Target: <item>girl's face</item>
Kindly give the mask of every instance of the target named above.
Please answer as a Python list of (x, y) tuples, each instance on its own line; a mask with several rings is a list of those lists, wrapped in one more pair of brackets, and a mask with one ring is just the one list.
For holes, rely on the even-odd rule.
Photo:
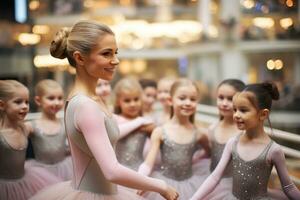
[(52, 88), (46, 90), (44, 95), (42, 96), (37, 96), (36, 99), (36, 103), (41, 107), (42, 111), (43, 112), (49, 115), (54, 115), (59, 111), (61, 110), (64, 104), (63, 93), (62, 89), (60, 88)]
[(170, 91), (172, 84), (172, 82), (170, 81), (162, 81), (158, 83), (157, 95), (157, 99), (160, 101), (163, 106), (169, 106), (168, 101), (171, 97), (170, 95)]
[(1, 108), (6, 114), (6, 115), (10, 120), (15, 121), (20, 121), (24, 120), (25, 117), (29, 111), (29, 92), (27, 88), (19, 87), (20, 88), (16, 88), (15, 92), (12, 98), (4, 102), (2, 102)]
[(143, 105), (149, 108), (151, 108), (154, 103), (156, 100), (156, 94), (157, 92), (155, 87), (146, 87), (143, 91), (142, 99), (143, 103)]
[(174, 115), (180, 116), (184, 116), (188, 117), (192, 115), (196, 112), (197, 104), (198, 104), (199, 96), (196, 88), (195, 87), (187, 86), (179, 86), (176, 90), (172, 98), (172, 104), (174, 111)]
[(130, 119), (138, 117), (140, 114), (142, 106), (141, 95), (139, 91), (133, 91), (135, 90), (130, 91), (126, 90), (128, 91), (122, 91), (118, 99), (118, 103), (121, 109), (121, 115), (122, 115), (127, 118), (131, 118)]
[(86, 70), (89, 75), (93, 77), (98, 79), (99, 78), (106, 80), (111, 80), (118, 64), (119, 64), (119, 61), (116, 55), (118, 50), (114, 35), (108, 34), (107, 34), (102, 37), (98, 39), (97, 45), (93, 48), (88, 56), (84, 58), (84, 65)]
[(233, 111), (233, 104), (232, 100), (234, 95), (236, 92), (236, 90), (231, 86), (227, 84), (220, 85), (217, 91), (217, 105), (219, 112), (220, 115), (224, 117), (231, 117), (232, 119)]
[(247, 92), (241, 92), (243, 93), (238, 93), (234, 96), (233, 101), (233, 112), (234, 110), (233, 118), (237, 125), (238, 129), (243, 130), (247, 130), (252, 129), (257, 127), (260, 122), (260, 118), (259, 113), (255, 106), (249, 101), (247, 94)]
[(101, 97), (105, 98), (109, 96), (110, 96), (111, 92), (111, 87), (108, 81), (100, 79), (99, 78), (97, 83), (96, 90), (96, 94)]

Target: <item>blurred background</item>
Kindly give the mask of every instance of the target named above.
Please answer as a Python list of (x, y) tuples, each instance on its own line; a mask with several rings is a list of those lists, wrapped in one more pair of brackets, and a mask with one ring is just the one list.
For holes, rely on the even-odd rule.
[[(215, 100), (214, 92), (219, 82), (226, 78), (238, 78), (248, 83), (267, 81), (275, 81), (280, 89), (281, 99), (274, 104), (274, 111), (271, 118), (274, 127), (299, 136), (300, 132), (300, 5), (300, 0), (1, 0), (0, 5), (0, 79), (15, 79), (25, 84), (33, 92), (34, 85), (40, 80), (50, 78), (57, 80), (67, 92), (72, 84), (75, 72), (74, 68), (69, 66), (67, 60), (59, 60), (51, 57), (49, 53), (49, 45), (56, 31), (63, 27), (70, 27), (79, 20), (90, 19), (108, 24), (115, 32), (118, 39), (120, 64), (112, 85), (121, 78), (128, 75), (158, 80), (164, 76), (186, 77), (198, 82), (202, 96), (201, 103), (204, 107), (199, 108), (204, 110), (208, 108), (206, 115), (216, 115), (214, 108)], [(279, 142), (295, 150), (294, 155), (299, 165), (291, 165), (290, 169), (296, 166), (297, 170), (290, 171), (299, 177), (300, 137), (287, 140), (278, 139)], [(31, 111), (36, 112), (35, 105), (31, 101)]]

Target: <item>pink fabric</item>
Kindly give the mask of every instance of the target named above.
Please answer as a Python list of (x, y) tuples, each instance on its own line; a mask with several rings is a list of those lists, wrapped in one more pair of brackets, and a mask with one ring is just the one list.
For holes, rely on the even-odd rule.
[(119, 139), (120, 139), (126, 136), (131, 133), (138, 128), (143, 125), (145, 125), (153, 123), (152, 121), (147, 118), (143, 117), (138, 117), (132, 120), (125, 120), (124, 118), (117, 115), (115, 115), (113, 116), (117, 119), (118, 125), (120, 132)]
[(118, 187), (118, 193), (114, 195), (108, 195), (98, 194), (90, 192), (82, 191), (75, 190), (71, 185), (70, 181), (66, 181), (68, 182), (64, 182), (57, 184), (56, 184), (47, 188), (40, 193), (39, 193), (29, 200), (62, 200), (60, 199), (67, 200), (144, 200), (144, 198), (135, 194), (135, 193), (130, 190), (128, 190), (124, 187)]
[(143, 175), (148, 176), (151, 174), (151, 169), (146, 163), (142, 163), (139, 167), (138, 172), (139, 173)]
[[(271, 147), (267, 156), (267, 161), (272, 163), (276, 168), (283, 190), (289, 199), (295, 200), (300, 199), (300, 192), (290, 178), (285, 164), (285, 158), (284, 154), (279, 145), (275, 143)], [(212, 173), (205, 181), (191, 199), (192, 200), (197, 200), (204, 199), (216, 186), (219, 182), (222, 177), (223, 172), (225, 169), (228, 163), (231, 158), (231, 154), (233, 145), (235, 137), (229, 140), (226, 145), (220, 161), (216, 168)]]
[(96, 102), (92, 101), (82, 105), (78, 106), (74, 116), (75, 122), (76, 127), (82, 132), (85, 138), (86, 142), (88, 146), (98, 163), (106, 179), (118, 184), (124, 185), (124, 186), (142, 190), (147, 190), (159, 192), (163, 192), (167, 186), (165, 182), (155, 179), (143, 176), (134, 171), (127, 168), (119, 164), (116, 158), (114, 150), (111, 144), (107, 134), (104, 122), (104, 118), (103, 113)]
[(224, 151), (222, 155), (222, 157), (216, 168), (211, 174), (203, 183), (199, 189), (197, 191), (192, 197), (191, 200), (199, 200), (204, 198), (205, 197), (214, 190), (217, 184), (218, 184), (222, 177), (223, 172), (225, 169), (230, 160), (231, 156), (232, 148), (234, 141), (235, 138), (231, 138), (227, 143), (224, 149)]
[(296, 186), (295, 185), (291, 180), (288, 173), (285, 163), (285, 158), (284, 154), (282, 150), (278, 144), (274, 144), (271, 148), (269, 153), (268, 156), (270, 159), (272, 163), (275, 167), (278, 175), (284, 192), (289, 198), (293, 200), (300, 199), (300, 193)]
[(9, 180), (9, 179), (5, 180), (1, 179), (0, 182), (0, 199), (3, 200), (26, 200), (32, 196), (37, 192), (43, 188), (52, 184), (60, 182), (61, 180), (42, 168), (34, 167), (27, 166), (27, 164), (25, 164), (25, 174), (22, 178)]
[(73, 174), (72, 161), (70, 156), (67, 156), (65, 159), (57, 163), (53, 164), (46, 164), (39, 162), (36, 160), (31, 160), (27, 161), (28, 163), (28, 165), (35, 167), (39, 167), (43, 168), (61, 179), (64, 181), (69, 180), (72, 178)]

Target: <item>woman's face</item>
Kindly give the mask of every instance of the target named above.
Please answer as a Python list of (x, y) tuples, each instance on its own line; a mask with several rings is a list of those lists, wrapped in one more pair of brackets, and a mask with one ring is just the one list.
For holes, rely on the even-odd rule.
[(98, 79), (100, 78), (106, 80), (111, 80), (118, 64), (119, 64), (119, 59), (118, 61), (117, 54), (118, 50), (114, 35), (109, 34), (105, 34), (107, 35), (102, 36), (98, 39), (97, 44), (85, 58), (84, 56), (84, 62), (85, 68), (87, 72), (90, 76)]

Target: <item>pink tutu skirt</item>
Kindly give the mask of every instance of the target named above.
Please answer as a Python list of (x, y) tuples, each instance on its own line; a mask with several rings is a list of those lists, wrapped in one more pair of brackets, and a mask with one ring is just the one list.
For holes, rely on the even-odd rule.
[(41, 168), (35, 167), (29, 167), (25, 164), (25, 173), (23, 177), (19, 179), (0, 179), (0, 199), (3, 200), (26, 200), (28, 199), (40, 190), (47, 186), (57, 183), (61, 181), (55, 176), (45, 170)]
[(73, 170), (71, 156), (68, 156), (63, 160), (57, 163), (53, 164), (46, 164), (39, 162), (35, 160), (31, 160), (27, 161), (30, 166), (34, 167), (38, 167), (43, 168), (61, 179), (64, 181), (71, 180), (71, 179), (73, 175)]
[(29, 200), (44, 200), (42, 199), (50, 200), (145, 200), (143, 197), (139, 196), (133, 192), (131, 190), (124, 187), (118, 187), (118, 193), (113, 195), (108, 195), (98, 194), (86, 191), (77, 190), (72, 187), (71, 185), (71, 181), (65, 181), (46, 188), (35, 195)]
[[(210, 160), (208, 159), (203, 159), (195, 166), (193, 166), (193, 175), (190, 177), (186, 179), (182, 180), (177, 180), (170, 178), (167, 177), (162, 174), (161, 171), (154, 171), (151, 176), (152, 177), (157, 178), (163, 180), (169, 185), (175, 188), (179, 194), (179, 196), (178, 200), (187, 200), (191, 198), (192, 196), (198, 189), (204, 181), (209, 174), (209, 168)], [(146, 192), (144, 196), (146, 199), (151, 200), (164, 200), (164, 198), (157, 193), (151, 192)]]

